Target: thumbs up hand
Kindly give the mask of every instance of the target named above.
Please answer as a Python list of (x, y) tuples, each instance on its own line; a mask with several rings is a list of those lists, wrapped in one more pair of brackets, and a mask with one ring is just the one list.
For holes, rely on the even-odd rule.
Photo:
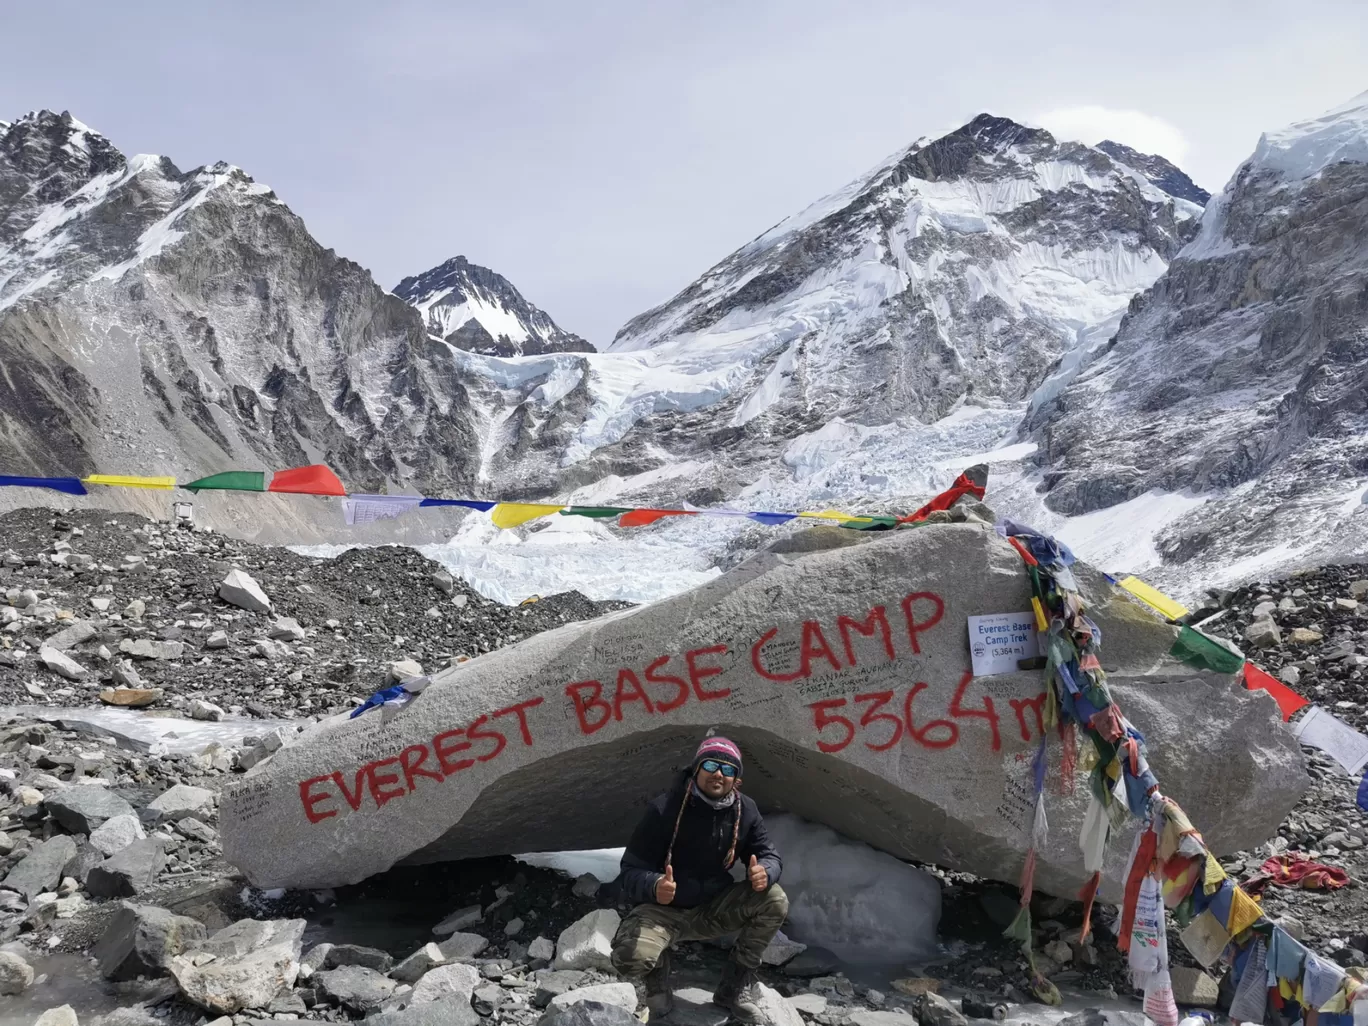
[(758, 892), (766, 890), (768, 886), (768, 878), (766, 869), (758, 863), (756, 856), (752, 855), (749, 862), (748, 876), (752, 889)]
[(673, 903), (676, 891), (676, 886), (671, 865), (667, 865), (663, 877), (658, 880), (655, 887), (655, 899), (658, 904), (667, 905)]

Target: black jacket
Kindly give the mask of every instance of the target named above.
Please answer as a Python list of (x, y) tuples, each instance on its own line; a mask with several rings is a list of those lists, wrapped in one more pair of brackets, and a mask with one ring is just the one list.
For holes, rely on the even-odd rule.
[[(670, 790), (650, 801), (623, 854), (619, 881), (623, 898), (635, 904), (655, 903), (655, 885), (663, 875), (666, 855), (681, 801), (689, 797), (674, 844), (672, 862), (677, 891), (671, 907), (692, 908), (705, 903), (735, 882), (723, 865), (733, 837), (735, 806), (715, 810), (688, 791), (690, 777), (683, 775)], [(779, 882), (783, 862), (768, 837), (762, 818), (753, 800), (740, 793), (741, 819), (737, 836), (736, 859), (745, 869), (754, 855), (767, 872), (769, 885)]]

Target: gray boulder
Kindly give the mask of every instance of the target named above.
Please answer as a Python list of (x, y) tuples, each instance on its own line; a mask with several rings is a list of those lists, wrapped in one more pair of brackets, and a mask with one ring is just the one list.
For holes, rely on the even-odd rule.
[(1175, 1002), (1181, 1005), (1213, 1008), (1217, 1007), (1219, 985), (1217, 980), (1199, 968), (1180, 966), (1173, 966), (1170, 971)]
[(613, 939), (620, 923), (620, 915), (613, 909), (600, 909), (588, 914), (561, 932), (556, 945), (557, 951), (554, 964), (556, 969), (595, 969), (612, 970), (611, 956)]
[(39, 658), (49, 670), (68, 680), (77, 681), (84, 679), (87, 672), (83, 666), (59, 650), (48, 645), (44, 645), (39, 647)]
[(161, 839), (150, 837), (132, 843), (114, 855), (90, 869), (85, 882), (86, 889), (91, 895), (99, 897), (135, 897), (150, 888), (166, 864), (166, 854)]
[[(324, 999), (331, 1003), (363, 1016), (379, 1009), (395, 990), (398, 984), (380, 973), (359, 965), (347, 965), (336, 969), (326, 970), (316, 973), (310, 978), (310, 982)], [(467, 993), (466, 1002), (470, 999)]]
[(100, 965), (101, 972), (106, 978), (117, 981), (165, 975), (173, 958), (205, 941), (207, 934), (203, 924), (191, 918), (177, 915), (157, 907), (123, 902), (94, 948), (93, 953)]
[(173, 660), (181, 658), (184, 652), (184, 643), (180, 641), (169, 641), (144, 638), (132, 639), (125, 638), (120, 642), (119, 651), (134, 658), (148, 660)]
[(224, 719), (225, 713), (223, 708), (213, 703), (198, 698), (191, 700), (187, 708), (190, 718), (195, 720), (216, 722)]
[(401, 982), (414, 983), (430, 970), (445, 963), (446, 959), (436, 943), (428, 943), (395, 966), (390, 973), (393, 978)]
[(213, 817), (215, 793), (211, 790), (191, 785), (176, 784), (148, 804), (148, 809), (156, 814), (158, 822), (176, 821), (188, 816), (203, 820)]
[(439, 937), (446, 936), (482, 922), (484, 915), (480, 904), (464, 907), (452, 913), (432, 928), (433, 935)]
[(77, 853), (77, 846), (74, 840), (68, 836), (58, 835), (34, 846), (32, 850), (0, 880), (0, 886), (19, 892), (31, 902), (40, 893), (54, 891), (62, 878), (65, 866)]
[(56, 650), (64, 652), (88, 640), (96, 634), (98, 630), (96, 625), (88, 621), (78, 621), (50, 636), (45, 643)]
[(394, 964), (393, 956), (379, 949), (349, 944), (337, 944), (329, 947), (324, 964), (329, 969), (352, 965), (366, 968), (382, 973), (388, 972)]
[(926, 992), (921, 995), (918, 1005), (918, 1019), (923, 1026), (968, 1026), (968, 1021), (965, 1015), (945, 998), (934, 992)]
[(225, 602), (251, 612), (265, 612), (270, 610), (271, 606), (270, 600), (254, 579), (247, 573), (235, 569), (228, 573), (218, 589), (218, 595)]
[(591, 1002), (618, 1006), (629, 1012), (635, 1012), (637, 1005), (637, 995), (635, 987), (630, 982), (611, 982), (583, 987), (560, 994), (550, 1000), (547, 1007), (552, 1010), (578, 1003)]
[(107, 787), (95, 785), (78, 785), (48, 797), (44, 803), (50, 815), (69, 832), (89, 835), (108, 820), (120, 816), (136, 816), (135, 810), (127, 801), (110, 791)]
[(453, 934), (445, 940), (438, 943), (437, 946), (445, 961), (458, 961), (477, 957), (488, 945), (490, 941), (479, 935), (460, 932)]
[(538, 1022), (538, 1026), (632, 1026), (639, 1023), (634, 1014), (619, 1005), (588, 1001), (583, 1001), (549, 1009)]
[[(427, 862), (495, 853), (594, 848), (625, 842), (647, 801), (713, 726), (739, 742), (747, 758), (747, 793), (764, 808), (782, 807), (894, 855), (1006, 881), (1018, 880), (1030, 833), (1029, 766), (1042, 734), (1039, 669), (974, 677), (970, 668), (968, 617), (1030, 610), (1030, 584), (1019, 553), (986, 525), (968, 521), (864, 536), (834, 528), (807, 532), (805, 545), (761, 554), (688, 593), (548, 632), (442, 671), (402, 710), (377, 709), (323, 721), (225, 788), (219, 813), (224, 855), (259, 887), (319, 887), (353, 883), (402, 861)], [(1266, 693), (1248, 691), (1231, 675), (1189, 667), (1170, 655), (1178, 632), (1082, 563), (1075, 570), (1083, 598), (1104, 636), (1102, 659), (1115, 700), (1148, 741), (1149, 760), (1165, 793), (1178, 800), (1216, 853), (1253, 849), (1269, 838), (1308, 785), (1301, 750)], [(1087, 878), (1077, 840), (1088, 803), (1087, 787), (1063, 795), (1048, 793), (1049, 841), (1037, 855), (1036, 885), (1049, 893), (1075, 894)], [(1129, 846), (1123, 839), (1111, 845), (1103, 875), (1102, 900), (1118, 900)], [(605, 772), (640, 786), (602, 788)]]
[(474, 990), (482, 981), (481, 973), (472, 966), (464, 964), (450, 964), (433, 968), (416, 982), (410, 1001), (413, 1005), (457, 996), (469, 1004)]
[(554, 970), (539, 974), (536, 978), (537, 985), (533, 997), (533, 1006), (540, 1008), (545, 1007), (557, 996), (572, 991), (585, 985), (585, 981), (589, 978), (586, 972), (575, 970)]
[[(249, 919), (237, 922), (219, 931), (193, 951), (172, 958), (169, 968), (182, 992), (188, 999), (209, 1011), (229, 1016), (246, 1008), (265, 1008), (281, 992), (293, 986), (298, 975), (302, 936), (306, 923), (303, 919), (262, 921)], [(215, 956), (212, 960), (194, 964), (201, 953)]]
[(68, 860), (63, 869), (63, 876), (74, 878), (84, 887), (88, 879), (90, 871), (96, 866), (101, 864), (109, 857), (88, 841), (79, 844), (73, 857)]
[(14, 952), (0, 951), (0, 995), (8, 996), (20, 994), (33, 984), (35, 976), (34, 971), (24, 958)]
[(78, 1026), (78, 1017), (71, 1005), (63, 1005), (44, 1011), (34, 1022), (34, 1026)]
[(106, 857), (113, 856), (134, 842), (146, 838), (146, 833), (138, 816), (130, 812), (110, 818), (90, 833), (89, 838), (90, 844)]
[(1256, 648), (1270, 648), (1278, 646), (1281, 642), (1282, 636), (1281, 628), (1271, 619), (1258, 619), (1252, 622), (1245, 632), (1245, 640), (1252, 646)]
[(380, 1013), (366, 1018), (364, 1026), (480, 1026), (481, 1020), (469, 1002), (456, 997), (410, 1006), (398, 1011)]

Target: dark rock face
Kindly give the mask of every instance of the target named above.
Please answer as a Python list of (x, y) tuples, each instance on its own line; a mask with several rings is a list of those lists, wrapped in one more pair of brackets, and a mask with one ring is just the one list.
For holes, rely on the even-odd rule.
[(404, 278), (393, 292), (419, 310), (430, 333), (461, 349), (492, 356), (540, 355), (559, 352), (594, 352), (593, 346), (583, 339), (560, 328), (546, 312), (529, 303), (507, 278), (489, 269), (469, 262), (464, 256), (457, 256), (419, 275)]
[(1199, 186), (1182, 170), (1160, 155), (1140, 153), (1132, 148), (1111, 140), (1105, 140), (1096, 147), (1117, 161), (1143, 174), (1150, 183), (1172, 196), (1203, 206), (1208, 202), (1211, 194)]

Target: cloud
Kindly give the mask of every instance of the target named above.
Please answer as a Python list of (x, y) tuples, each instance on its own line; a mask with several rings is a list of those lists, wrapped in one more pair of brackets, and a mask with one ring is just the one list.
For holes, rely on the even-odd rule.
[(1091, 146), (1107, 138), (1145, 153), (1160, 154), (1181, 167), (1189, 151), (1189, 143), (1179, 129), (1165, 120), (1137, 110), (1115, 109), (1094, 105), (1084, 105), (1053, 110), (1037, 116), (1034, 121), (1062, 140), (1076, 140)]

